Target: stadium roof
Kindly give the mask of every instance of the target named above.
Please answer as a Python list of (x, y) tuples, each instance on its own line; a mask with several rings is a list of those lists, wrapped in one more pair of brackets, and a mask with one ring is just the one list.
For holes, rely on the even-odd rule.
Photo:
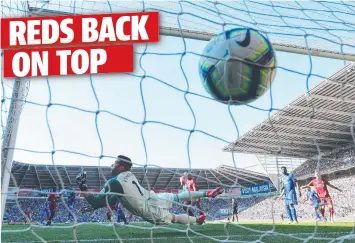
[[(82, 167), (87, 173), (88, 186), (91, 188), (102, 187), (107, 179), (111, 178), (110, 171), (110, 167), (86, 166), (67, 166), (59, 165), (55, 167), (52, 165), (37, 165), (14, 162), (12, 168), (12, 178), (10, 182), (10, 188), (16, 186), (23, 188), (43, 188), (56, 186), (61, 187), (60, 178), (66, 187), (76, 183), (75, 179)], [(197, 178), (198, 185), (200, 189), (207, 189), (222, 185), (238, 187), (271, 182), (267, 175), (254, 172), (225, 165), (222, 165), (215, 169), (194, 169), (190, 172)], [(151, 189), (178, 189), (180, 186), (180, 178), (187, 169), (177, 168), (165, 168), (149, 167), (145, 169), (144, 167), (133, 167), (132, 171), (135, 175), (143, 187), (148, 188), (148, 183)], [(13, 179), (17, 180), (15, 184)], [(58, 172), (56, 172), (56, 167)]]
[(319, 151), (324, 155), (331, 153), (338, 149), (349, 146), (354, 145), (354, 139), (352, 135), (352, 128), (351, 124), (355, 123), (355, 64), (348, 64), (329, 78), (325, 80), (310, 91), (307, 95), (301, 96), (281, 110), (272, 115), (271, 118), (266, 120), (241, 137), (233, 143), (224, 148), (223, 151), (261, 155), (278, 156), (282, 157), (313, 158), (319, 155)]

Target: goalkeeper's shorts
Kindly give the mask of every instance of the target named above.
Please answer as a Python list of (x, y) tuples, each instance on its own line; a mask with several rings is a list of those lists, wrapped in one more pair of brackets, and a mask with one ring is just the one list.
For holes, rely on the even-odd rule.
[(171, 223), (172, 219), (172, 213), (170, 213), (170, 210), (173, 206), (173, 202), (175, 198), (175, 194), (171, 193), (157, 193), (151, 192), (151, 196), (149, 200), (148, 201), (148, 211), (144, 213), (145, 217), (144, 218), (146, 221), (160, 225), (163, 224), (167, 224)]

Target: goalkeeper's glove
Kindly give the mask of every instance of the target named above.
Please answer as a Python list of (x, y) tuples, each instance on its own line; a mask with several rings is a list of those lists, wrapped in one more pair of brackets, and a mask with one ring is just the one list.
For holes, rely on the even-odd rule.
[(89, 188), (88, 187), (86, 183), (86, 173), (87, 172), (84, 171), (80, 172), (76, 178), (76, 182), (78, 186), (81, 191), (85, 191)]

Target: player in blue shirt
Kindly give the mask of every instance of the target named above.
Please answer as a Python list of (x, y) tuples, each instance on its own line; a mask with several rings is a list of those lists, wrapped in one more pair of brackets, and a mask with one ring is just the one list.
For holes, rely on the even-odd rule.
[(116, 206), (117, 210), (117, 222), (120, 223), (121, 221), (122, 220), (125, 224), (129, 224), (128, 223), (126, 219), (125, 215), (123, 211), (123, 205), (121, 203), (117, 202)]
[(301, 196), (301, 192), (296, 179), (292, 173), (287, 173), (287, 169), (284, 165), (283, 167), (281, 167), (282, 174), (281, 179), (281, 194), (279, 198), (280, 199), (285, 195), (284, 203), (286, 208), (286, 212), (289, 219), (290, 223), (294, 223), (292, 222), (298, 223), (297, 217), (296, 210), (294, 206), (298, 204), (297, 199), (296, 190), (298, 191), (299, 195), (300, 198)]
[(307, 190), (306, 198), (305, 198), (304, 202), (308, 200), (310, 200), (312, 204), (314, 207), (315, 212), (316, 220), (317, 221), (321, 220), (318, 212), (320, 209), (320, 200), (316, 191), (309, 186), (305, 185), (307, 186), (302, 186), (301, 189), (302, 189), (306, 188)]
[(50, 215), (50, 213), (49, 204), (47, 200), (41, 205), (41, 222), (43, 225), (45, 221), (47, 221)]
[(71, 185), (68, 198), (67, 203), (69, 210), (68, 219), (67, 223), (72, 222), (70, 221), (74, 219), (75, 203), (75, 197), (76, 199), (75, 191)]

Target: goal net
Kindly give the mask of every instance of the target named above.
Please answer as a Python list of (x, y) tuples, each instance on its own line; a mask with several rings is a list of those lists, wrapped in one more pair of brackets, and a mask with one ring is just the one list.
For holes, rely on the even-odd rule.
[[(139, 44), (134, 46), (134, 73), (91, 75), (5, 79), (1, 68), (2, 184), (2, 242), (122, 242), (126, 241), (177, 242), (275, 242), (280, 241), (301, 242), (350, 242), (354, 240), (354, 225), (355, 207), (353, 203), (355, 162), (354, 153), (354, 131), (355, 55), (355, 2), (349, 1), (151, 1), (1, 1), (2, 18), (32, 16), (72, 15), (127, 12), (159, 11), (161, 40), (155, 44)], [(79, 209), (88, 206), (86, 199), (77, 197), (74, 211), (68, 207), (67, 193), (76, 188), (75, 178), (83, 169), (87, 174), (87, 185), (95, 194), (110, 178), (109, 167), (119, 154), (129, 156), (133, 162), (134, 173), (142, 186), (148, 190), (179, 194), (182, 189), (179, 178), (186, 172), (191, 172), (201, 190), (208, 190), (220, 186), (225, 187), (225, 193), (215, 199), (201, 199), (201, 207), (206, 215), (206, 225), (169, 225), (161, 226), (145, 223), (138, 217), (132, 216), (124, 209), (129, 225), (116, 224), (116, 210), (110, 209), (110, 205), (101, 209), (79, 214)], [(204, 90), (199, 77), (198, 63), (207, 41), (217, 34), (236, 27), (254, 28), (272, 42), (278, 61), (276, 77), (269, 90), (259, 99), (249, 104), (235, 106), (219, 103)], [(335, 224), (327, 228), (324, 220), (330, 216), (328, 201), (320, 204), (327, 208), (321, 222), (314, 221), (314, 208), (305, 197), (307, 191), (303, 190), (296, 206), (299, 224), (289, 228), (283, 225), (288, 221), (283, 199), (279, 199), (281, 166), (286, 166), (298, 179), (300, 185), (307, 185), (317, 171), (343, 192), (329, 188), (335, 212)], [(42, 207), (53, 186), (63, 193), (51, 226), (42, 225)], [(171, 212), (175, 214), (184, 213), (184, 202), (174, 203)], [(239, 223), (234, 222), (232, 199), (238, 202), (237, 213)], [(194, 214), (199, 216), (199, 209), (191, 205)], [(107, 214), (112, 214), (111, 220), (107, 220)]]

